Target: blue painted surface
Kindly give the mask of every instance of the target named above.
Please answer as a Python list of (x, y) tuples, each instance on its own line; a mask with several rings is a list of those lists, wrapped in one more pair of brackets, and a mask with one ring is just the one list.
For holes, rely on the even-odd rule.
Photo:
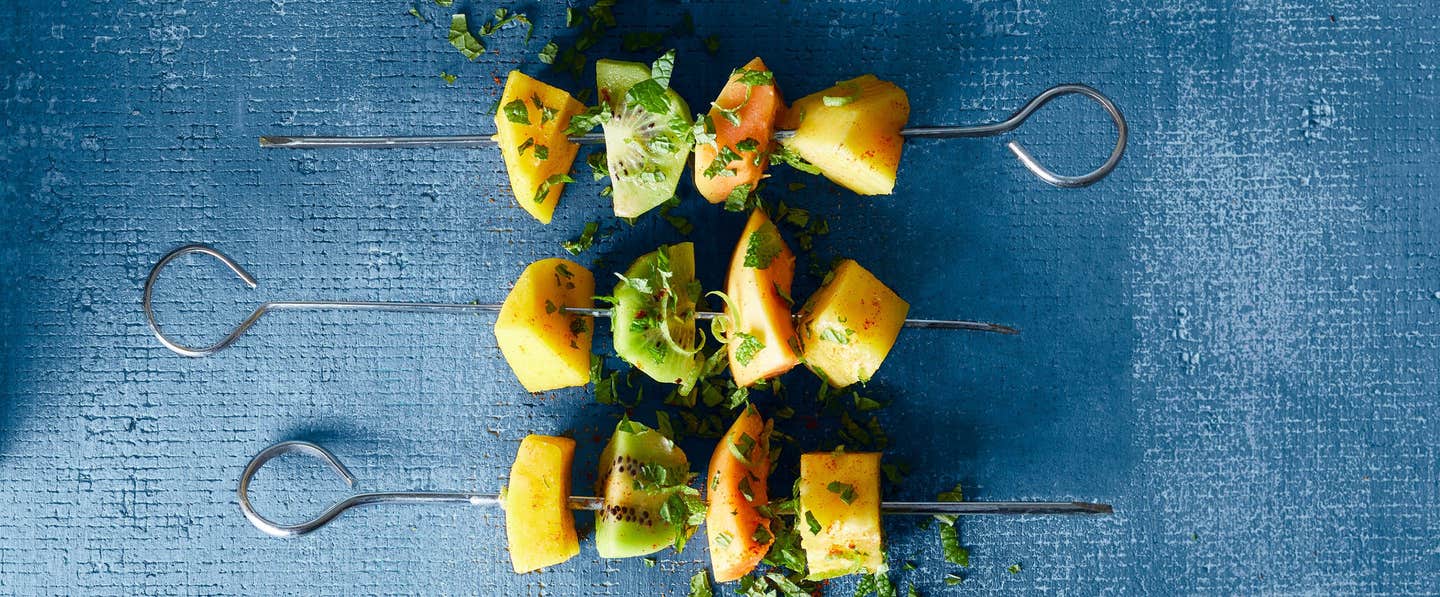
[[(914, 467), (894, 497), (924, 499), (960, 480), (972, 499), (1096, 499), (1117, 506), (1111, 519), (964, 520), (961, 533), (973, 556), (963, 586), (947, 587), (934, 531), (889, 523), (892, 560), (920, 564), (895, 578), (926, 593), (1440, 594), (1440, 379), (1440, 207), (1436, 207), (1440, 13), (1433, 2), (970, 1), (954, 3), (670, 3), (621, 7), (619, 32), (667, 27), (692, 13), (698, 36), (680, 39), (675, 85), (695, 106), (712, 97), (725, 73), (760, 52), (792, 98), (856, 73), (875, 72), (909, 91), (915, 123), (967, 123), (999, 118), (1054, 82), (1089, 82), (1110, 95), (1129, 115), (1133, 143), (1119, 171), (1089, 190), (1054, 190), (1027, 175), (996, 140), (911, 143), (894, 197), (862, 199), (795, 172), (779, 171), (777, 197), (827, 216), (834, 232), (820, 241), (814, 259), (854, 255), (912, 302), (916, 316), (992, 319), (1023, 328), (1020, 338), (908, 330), (870, 389), (893, 404), (881, 412), (895, 458)], [(352, 513), (317, 535), (287, 542), (262, 536), (239, 516), (233, 486), (246, 459), (271, 441), (322, 440), (350, 465), (366, 489), (498, 489), (522, 435), (572, 430), (582, 439), (576, 481), (583, 484), (618, 408), (594, 404), (584, 390), (528, 396), (506, 371), (483, 316), (272, 314), (230, 351), (199, 361), (174, 356), (149, 336), (139, 309), (141, 279), (158, 256), (185, 242), (210, 242), (246, 264), (262, 283), (249, 292), (205, 259), (182, 260), (158, 288), (162, 321), (193, 342), (216, 337), (263, 298), (498, 300), (526, 262), (561, 253), (559, 243), (609, 211), (590, 180), (568, 189), (554, 224), (540, 227), (512, 203), (496, 151), (261, 151), (257, 135), (486, 132), (498, 76), (517, 66), (573, 90), (588, 85), (547, 71), (532, 56), (564, 24), (560, 6), (528, 7), (538, 27), (528, 52), (514, 30), (491, 43), (498, 52), (468, 64), (444, 40), (448, 9), (417, 1), (429, 23), (406, 16), (406, 2), (6, 2), (0, 22), (0, 279), (0, 594), (232, 593), (677, 594), (706, 561), (702, 542), (658, 562), (600, 561), (587, 541), (580, 557), (541, 575), (509, 573), (500, 512), (461, 507), (391, 508)], [(1101, 158), (1110, 133), (1103, 113), (1078, 99), (1046, 108), (1018, 137), (1062, 172), (1085, 171)], [(285, 461), (259, 486), (261, 505), (298, 516), (341, 491), (338, 482), (300, 461)], [(703, 280), (713, 289), (743, 219), (702, 204), (692, 192), (678, 212), (696, 223)], [(601, 276), (677, 233), (653, 215), (600, 243)], [(833, 418), (799, 435), (812, 446), (834, 444)], [(309, 480), (321, 495), (286, 492), (285, 483)], [(697, 37), (719, 35), (720, 54), (707, 56)], [(455, 7), (484, 15), (491, 6), (462, 0)], [(707, 443), (690, 442), (692, 460), (705, 461)], [(613, 36), (591, 55), (609, 54), (621, 54)], [(653, 392), (636, 414), (647, 420), (657, 401)]]

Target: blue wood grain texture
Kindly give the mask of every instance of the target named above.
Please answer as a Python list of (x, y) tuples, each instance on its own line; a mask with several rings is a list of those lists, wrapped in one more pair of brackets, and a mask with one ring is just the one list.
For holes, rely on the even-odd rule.
[[(920, 566), (894, 576), (926, 593), (1440, 594), (1440, 206), (1437, 202), (1440, 11), (1432, 1), (1375, 2), (973, 0), (966, 2), (633, 3), (620, 8), (620, 32), (661, 29), (693, 14), (697, 36), (680, 38), (675, 87), (698, 107), (729, 70), (760, 53), (791, 98), (867, 71), (906, 88), (917, 125), (997, 119), (1055, 82), (1089, 82), (1113, 97), (1131, 119), (1131, 149), (1113, 177), (1087, 190), (1051, 189), (1024, 172), (997, 140), (917, 142), (907, 145), (895, 196), (863, 199), (797, 172), (778, 171), (772, 195), (828, 217), (833, 230), (810, 260), (854, 255), (912, 302), (915, 316), (984, 318), (1022, 327), (1020, 338), (908, 330), (869, 390), (893, 402), (880, 416), (893, 438), (889, 457), (915, 469), (893, 497), (924, 499), (960, 480), (974, 499), (1099, 499), (1117, 506), (1112, 519), (964, 520), (961, 533), (973, 556), (963, 586), (947, 586), (934, 530), (890, 521), (891, 560)], [(641, 560), (600, 561), (587, 540), (581, 556), (538, 576), (510, 574), (500, 512), (463, 507), (400, 507), (352, 513), (318, 534), (292, 541), (263, 537), (238, 514), (233, 488), (244, 461), (271, 441), (320, 440), (343, 456), (367, 489), (498, 489), (522, 435), (574, 431), (581, 442), (577, 484), (591, 480), (599, 439), (620, 411), (575, 390), (531, 396), (519, 389), (494, 346), (487, 316), (272, 314), (230, 351), (199, 361), (172, 355), (150, 337), (139, 309), (141, 281), (156, 258), (184, 242), (210, 242), (245, 263), (262, 283), (250, 292), (204, 258), (183, 259), (158, 288), (162, 319), (194, 343), (215, 337), (263, 298), (499, 300), (525, 263), (552, 255), (589, 220), (614, 221), (589, 178), (568, 190), (553, 225), (540, 226), (514, 205), (495, 150), (262, 151), (258, 134), (484, 133), (504, 72), (516, 67), (572, 89), (590, 85), (546, 70), (534, 53), (564, 27), (561, 5), (525, 6), (538, 27), (527, 51), (514, 30), (492, 41), (492, 53), (468, 64), (444, 38), (450, 10), (417, 0), (421, 23), (398, 1), (15, 1), (0, 7), (0, 279), (0, 594), (291, 594), (676, 595), (707, 561), (703, 541), (649, 569)], [(1049, 107), (1016, 136), (1062, 172), (1082, 172), (1102, 160), (1111, 130), (1099, 109), (1073, 98)], [(329, 475), (289, 459), (260, 483), (260, 505), (299, 516), (343, 489)], [(691, 190), (679, 212), (694, 220), (703, 280), (714, 289), (743, 218), (703, 204)], [(653, 215), (599, 244), (599, 277), (678, 233)], [(833, 418), (803, 441), (833, 444)], [(614, 36), (590, 54), (630, 56)], [(320, 495), (286, 493), (285, 483), (309, 481)], [(462, 0), (454, 8), (484, 16), (491, 5)], [(699, 37), (718, 35), (719, 55), (707, 55)]]

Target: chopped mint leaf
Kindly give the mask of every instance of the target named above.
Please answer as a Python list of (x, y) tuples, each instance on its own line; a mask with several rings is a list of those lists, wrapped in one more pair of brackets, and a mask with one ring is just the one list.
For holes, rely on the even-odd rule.
[(559, 110), (546, 106), (537, 94), (532, 94), (531, 101), (541, 113), (541, 126), (554, 119), (558, 113)]
[(637, 105), (653, 114), (664, 114), (669, 111), (670, 101), (666, 93), (666, 87), (654, 78), (639, 82), (629, 88), (626, 94), (627, 105)]
[(749, 464), (751, 455), (756, 444), (755, 439), (746, 433), (741, 433), (739, 437), (733, 442), (729, 444), (730, 452), (743, 462)]
[(744, 366), (749, 364), (759, 352), (763, 350), (765, 346), (759, 339), (752, 335), (745, 333), (738, 333), (736, 336), (739, 342), (735, 352), (735, 359), (740, 365)]
[(735, 176), (736, 172), (728, 167), (729, 163), (740, 160), (741, 156), (728, 145), (719, 149), (716, 156), (703, 172), (703, 175), (707, 178), (713, 178), (717, 176), (728, 177)]
[(593, 151), (587, 156), (586, 163), (592, 170), (593, 179), (597, 181), (609, 176), (607, 158), (607, 154), (603, 151)]
[(1011, 574), (1017, 574), (1022, 571), (1022, 567), (1020, 563), (1014, 563), (1007, 567), (1007, 571)]
[(959, 544), (958, 531), (954, 525), (944, 524), (939, 527), (939, 534), (942, 551), (947, 562), (965, 567), (969, 567), (969, 550)]
[(843, 345), (849, 345), (849, 337), (855, 333), (855, 330), (846, 328), (842, 329), (827, 327), (820, 332), (820, 339)]
[(435, 0), (435, 4), (441, 7), (449, 7), (453, 5), (453, 0)]
[(648, 567), (654, 567), (657, 565), (657, 561), (655, 558), (647, 557), (642, 560), (646, 565)]
[(830, 107), (837, 107), (849, 104), (858, 99), (861, 93), (861, 89), (858, 84), (847, 82), (837, 85), (838, 89), (844, 91), (847, 95), (839, 96), (832, 96), (828, 95), (821, 97), (824, 105)]
[(516, 99), (503, 105), (502, 109), (507, 120), (513, 124), (527, 125), (531, 124), (528, 114), (528, 109), (524, 101), (519, 99)]
[(705, 570), (701, 570), (691, 577), (689, 585), (689, 593), (688, 597), (714, 597), (712, 588), (710, 584), (708, 572)]
[(608, 104), (603, 102), (599, 105), (591, 107), (572, 117), (565, 131), (566, 136), (573, 136), (584, 135), (612, 117)]
[(759, 142), (752, 138), (747, 138), (735, 144), (735, 149), (739, 151), (748, 152), (752, 152), (759, 148)]
[(944, 578), (944, 582), (948, 585), (952, 586), (961, 584), (965, 578), (959, 574), (953, 573), (947, 573)]
[(723, 547), (728, 547), (731, 543), (733, 541), (733, 537), (727, 532), (722, 532), (715, 535), (716, 542)]
[(808, 510), (804, 512), (804, 517), (808, 527), (812, 535), (818, 535), (821, 531), (823, 527), (820, 524), (812, 512)]
[(545, 309), (547, 314), (553, 314), (558, 311), (558, 307), (551, 300), (547, 299), (545, 302)]
[(662, 43), (665, 35), (661, 32), (640, 31), (625, 34), (622, 38), (622, 50), (629, 52), (635, 52), (648, 49), (658, 48)]
[(770, 157), (773, 162), (777, 162), (785, 164), (797, 170), (811, 174), (819, 174), (820, 170), (816, 167), (796, 154), (786, 146), (782, 144), (776, 144), (775, 148), (771, 151)]
[(854, 487), (852, 485), (843, 483), (837, 481), (833, 481), (826, 485), (827, 490), (833, 493), (840, 494), (841, 500), (848, 504), (852, 504), (856, 496)]
[(756, 86), (773, 85), (774, 81), (774, 72), (766, 70), (754, 70), (741, 68), (732, 72), (732, 77), (738, 78), (738, 81), (748, 86)]
[(804, 183), (796, 182), (792, 182), (787, 184), (787, 189), (792, 192), (802, 190), (808, 186)]
[(784, 289), (776, 282), (772, 282), (773, 289), (788, 305), (792, 306), (794, 305), (794, 301), (789, 292)]
[(573, 255), (577, 255), (591, 248), (594, 244), (595, 236), (598, 231), (599, 223), (594, 221), (586, 223), (579, 237), (573, 240), (562, 242), (562, 247), (568, 252)]
[(542, 48), (538, 55), (539, 61), (545, 64), (550, 65), (554, 64), (557, 55), (559, 51), (559, 46), (553, 40), (547, 43)]
[(454, 84), (458, 77), (456, 75), (443, 71), (440, 73), (440, 77), (445, 81), (448, 86)]
[(918, 592), (913, 584), (910, 584), (907, 593), (907, 597), (921, 597), (919, 592)]
[(763, 523), (756, 525), (752, 538), (755, 542), (762, 545), (770, 543), (773, 538), (773, 536), (765, 526)]
[(427, 22), (426, 18), (420, 13), (416, 7), (412, 6), (408, 11), (408, 14), (416, 18), (421, 22)]
[(735, 186), (727, 197), (724, 206), (725, 211), (738, 212), (746, 211), (752, 204), (753, 195), (751, 194), (753, 187), (750, 183)]
[(573, 178), (566, 174), (561, 173), (553, 175), (548, 178), (538, 187), (535, 195), (534, 202), (538, 204), (544, 202), (550, 191), (555, 185), (575, 182)]
[[(453, 15), (448, 37), (451, 44), (465, 56), (468, 60), (473, 61), (485, 52), (485, 46), (469, 31), (466, 14), (461, 13)], [(449, 4), (442, 4), (443, 7)]]
[(752, 233), (748, 238), (746, 252), (743, 262), (743, 266), (763, 270), (768, 268), (776, 257), (783, 251), (783, 244), (780, 239), (779, 234), (772, 223), (766, 222)]
[(535, 145), (535, 157), (541, 161), (548, 160), (549, 154), (547, 146), (539, 145)]
[(672, 49), (663, 54), (652, 64), (651, 71), (651, 78), (662, 87), (668, 87), (671, 76), (674, 66), (676, 51)]

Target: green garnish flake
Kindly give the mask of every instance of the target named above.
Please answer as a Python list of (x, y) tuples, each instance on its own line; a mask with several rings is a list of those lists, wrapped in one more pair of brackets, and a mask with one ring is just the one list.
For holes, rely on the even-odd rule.
[(755, 356), (765, 348), (764, 343), (754, 336), (746, 333), (738, 333), (736, 337), (739, 343), (736, 348), (735, 353), (735, 358), (738, 363), (743, 366), (747, 365), (752, 362)]
[(542, 161), (548, 160), (549, 154), (548, 147), (541, 145), (536, 145), (534, 149), (534, 154), (536, 158)]
[(426, 18), (420, 13), (416, 7), (412, 6), (408, 11), (408, 14), (416, 18), (421, 22), (427, 22)]
[(531, 121), (528, 114), (528, 109), (524, 101), (519, 99), (516, 99), (503, 105), (502, 109), (507, 121), (515, 124), (526, 125), (531, 125)]
[(948, 585), (953, 586), (958, 585), (962, 583), (965, 577), (955, 573), (947, 573), (944, 578), (944, 582)]
[[(468, 27), (466, 14), (461, 13), (452, 15), (452, 21), (448, 36), (449, 42), (469, 60), (473, 61), (485, 52), (485, 47), (478, 38), (471, 34)], [(448, 6), (447, 3), (440, 6)]]
[(572, 117), (565, 131), (566, 136), (576, 136), (588, 133), (597, 126), (611, 118), (612, 114), (607, 103), (603, 103), (589, 108), (584, 111)]
[(721, 532), (716, 535), (716, 541), (723, 547), (728, 547), (731, 543), (733, 541), (733, 537), (727, 532)]
[(543, 125), (554, 119), (559, 111), (544, 104), (538, 94), (532, 94), (531, 101), (541, 113), (541, 125)]
[(1022, 567), (1020, 563), (1014, 563), (1007, 567), (1007, 571), (1011, 574), (1017, 574), (1022, 571)]
[(847, 328), (839, 329), (831, 327), (827, 327), (820, 332), (820, 339), (844, 345), (850, 344), (849, 336), (855, 334), (855, 330)]
[(736, 176), (736, 172), (728, 167), (731, 162), (740, 160), (741, 156), (728, 146), (720, 148), (716, 156), (706, 168), (702, 174), (707, 178), (713, 178), (717, 176), (726, 177)]
[(646, 565), (648, 567), (655, 567), (657, 564), (657, 560), (654, 558), (647, 557), (642, 560)]
[(759, 145), (758, 141), (752, 138), (747, 138), (735, 144), (735, 149), (744, 152), (752, 152), (757, 150)]
[(626, 92), (626, 104), (639, 107), (653, 114), (664, 115), (670, 110), (670, 101), (667, 95), (665, 86), (652, 77), (635, 84)]
[(822, 97), (823, 105), (830, 107), (838, 107), (847, 105), (858, 99), (861, 93), (861, 88), (857, 84), (850, 82), (837, 84), (838, 89), (846, 92), (846, 95), (840, 96), (833, 96), (827, 95)]
[(804, 511), (804, 517), (808, 527), (812, 535), (818, 535), (823, 528), (811, 511)]
[(718, 53), (720, 46), (720, 42), (717, 35), (711, 35), (706, 37), (702, 40), (707, 52), (713, 55)]
[(434, 0), (436, 5), (442, 7), (449, 7), (453, 5), (453, 0)]
[(774, 81), (774, 72), (766, 70), (762, 71), (742, 68), (732, 72), (732, 77), (735, 77), (740, 82), (748, 86), (758, 86), (773, 85)]
[(551, 300), (547, 299), (545, 302), (545, 309), (547, 314), (553, 314), (558, 311), (558, 307)]
[(753, 232), (749, 237), (743, 266), (763, 270), (768, 268), (776, 257), (782, 252), (783, 248), (778, 232), (773, 223), (767, 222)]
[(570, 321), (570, 329), (573, 334), (579, 335), (587, 332), (588, 328), (584, 319), (583, 316), (577, 316)]
[(708, 572), (703, 569), (691, 577), (689, 584), (689, 592), (688, 597), (713, 597), (713, 591), (710, 584)]
[(533, 201), (538, 204), (543, 203), (550, 191), (555, 185), (575, 182), (573, 178), (566, 174), (561, 173), (553, 175), (548, 178), (538, 187)]
[(856, 497), (853, 485), (843, 483), (836, 481), (831, 481), (826, 487), (828, 491), (838, 494), (843, 502), (851, 505)]
[(629, 52), (635, 52), (643, 50), (658, 48), (664, 40), (664, 32), (639, 31), (641, 32), (626, 33), (622, 38), (622, 49)]
[(747, 183), (735, 186), (727, 197), (724, 206), (725, 211), (738, 212), (746, 211), (751, 206), (752, 198), (753, 185)]
[[(738, 488), (743, 497), (748, 501), (753, 501), (754, 499), (752, 487), (748, 476), (741, 479), (738, 485)], [(719, 478), (718, 472), (715, 478), (715, 486), (718, 486)]]
[(755, 439), (746, 433), (741, 433), (739, 437), (733, 442), (729, 444), (729, 448), (732, 454), (736, 456), (738, 459), (747, 464), (751, 462), (750, 458), (756, 443)]
[(553, 64), (559, 51), (558, 45), (552, 40), (542, 47), (542, 48), (538, 54), (538, 59), (543, 63), (548, 65)]
[[(941, 523), (938, 531), (943, 555), (947, 562), (965, 567), (969, 567), (969, 550), (960, 544), (958, 530), (955, 526), (956, 516), (952, 515), (935, 515), (934, 518)], [(958, 484), (951, 490), (937, 494), (937, 501), (944, 502), (959, 502), (964, 501), (962, 487)]]
[(762, 545), (770, 543), (773, 538), (773, 536), (762, 522), (756, 526), (752, 538), (755, 542)]
[(673, 70), (676, 54), (675, 50), (671, 49), (656, 59), (651, 68), (651, 77), (656, 83), (662, 87), (668, 87)]
[(773, 162), (783, 163), (797, 170), (811, 174), (820, 174), (819, 168), (805, 160), (791, 150), (786, 146), (782, 144), (777, 144), (775, 148), (771, 151), (770, 157)]
[(449, 73), (445, 71), (440, 72), (440, 77), (445, 81), (447, 85), (453, 85), (458, 78), (456, 75)]
[(599, 228), (599, 223), (594, 221), (586, 223), (579, 237), (569, 241), (563, 241), (562, 246), (566, 251), (573, 255), (577, 255), (589, 249), (593, 246), (596, 234)]

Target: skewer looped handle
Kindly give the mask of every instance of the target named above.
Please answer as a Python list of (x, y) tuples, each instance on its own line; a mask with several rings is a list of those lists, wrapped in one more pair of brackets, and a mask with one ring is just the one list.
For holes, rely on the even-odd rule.
[[(268, 461), (285, 454), (301, 454), (320, 459), (343, 478), (348, 486), (354, 486), (355, 478), (333, 453), (316, 444), (300, 441), (285, 441), (268, 447), (253, 457), (242, 473), (237, 490), (240, 508), (251, 524), (267, 534), (277, 537), (293, 537), (311, 532), (327, 524), (348, 509), (359, 506), (393, 503), (464, 503), (472, 505), (504, 506), (500, 495), (462, 492), (376, 492), (355, 494), (332, 505), (312, 519), (292, 524), (278, 523), (258, 513), (249, 500), (249, 486), (255, 475)], [(885, 502), (880, 505), (882, 513), (897, 515), (1077, 515), (1110, 514), (1114, 511), (1109, 505), (1082, 502)], [(569, 496), (569, 507), (574, 510), (597, 511), (603, 509), (603, 498), (588, 496)]]

